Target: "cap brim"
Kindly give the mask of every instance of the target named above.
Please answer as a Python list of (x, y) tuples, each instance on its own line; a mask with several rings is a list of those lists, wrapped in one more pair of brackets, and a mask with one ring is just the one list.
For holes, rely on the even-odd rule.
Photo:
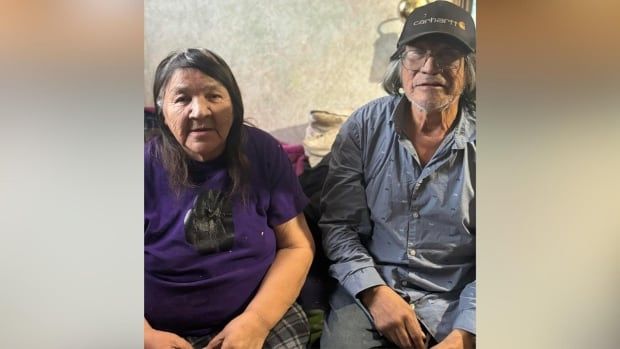
[(439, 34), (451, 37), (462, 43), (465, 48), (469, 50), (469, 53), (475, 52), (475, 48), (472, 48), (469, 44), (459, 37), (450, 33), (446, 33), (445, 31), (435, 30), (430, 30), (428, 31), (421, 32), (404, 39), (400, 40), (400, 42), (397, 49), (390, 58), (390, 60), (395, 60), (398, 56), (401, 47), (415, 40), (428, 35), (435, 34)]

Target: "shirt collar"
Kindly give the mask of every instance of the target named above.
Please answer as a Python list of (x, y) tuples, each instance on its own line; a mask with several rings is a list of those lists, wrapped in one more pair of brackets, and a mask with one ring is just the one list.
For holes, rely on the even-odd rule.
[[(454, 137), (454, 142), (451, 149), (463, 149), (468, 142), (474, 142), (476, 139), (476, 119), (475, 115), (471, 114), (463, 107), (460, 111), (460, 116), (456, 119), (457, 124), (446, 136), (446, 138), (450, 137)], [(410, 103), (404, 94), (399, 99), (395, 108), (391, 115), (389, 123), (394, 125), (396, 133), (400, 136), (402, 135), (400, 126), (403, 115), (405, 115), (405, 108), (410, 108)]]

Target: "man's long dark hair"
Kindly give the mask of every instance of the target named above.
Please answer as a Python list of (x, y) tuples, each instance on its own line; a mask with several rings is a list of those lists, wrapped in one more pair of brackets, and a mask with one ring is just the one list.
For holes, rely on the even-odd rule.
[(221, 83), (227, 90), (231, 98), (233, 110), (233, 122), (225, 143), (225, 161), (231, 181), (230, 193), (240, 194), (245, 199), (245, 187), (247, 182), (248, 166), (248, 161), (243, 152), (244, 132), (244, 111), (240, 89), (232, 72), (226, 62), (219, 56), (210, 50), (202, 48), (189, 48), (184, 50), (172, 52), (160, 62), (156, 70), (153, 85), (153, 98), (155, 102), (156, 124), (154, 131), (149, 134), (147, 139), (158, 137), (155, 148), (156, 153), (167, 173), (173, 190), (178, 194), (185, 188), (194, 186), (189, 176), (188, 165), (190, 159), (165, 123), (162, 109), (164, 91), (170, 79), (176, 70), (191, 68), (198, 70)]

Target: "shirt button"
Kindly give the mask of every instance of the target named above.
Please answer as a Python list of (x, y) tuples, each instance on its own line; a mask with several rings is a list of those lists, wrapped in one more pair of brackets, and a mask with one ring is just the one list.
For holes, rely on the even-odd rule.
[(415, 218), (419, 218), (419, 213), (416, 211), (413, 212), (413, 217)]
[(409, 256), (414, 256), (416, 255), (416, 251), (413, 249), (409, 249), (408, 252)]
[(407, 286), (408, 284), (406, 280), (402, 280), (404, 281), (401, 281), (401, 285), (403, 286)]

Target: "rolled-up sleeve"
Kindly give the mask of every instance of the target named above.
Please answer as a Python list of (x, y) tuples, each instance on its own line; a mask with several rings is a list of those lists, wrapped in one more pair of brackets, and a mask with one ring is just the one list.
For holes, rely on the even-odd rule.
[(326, 255), (332, 262), (330, 273), (354, 297), (361, 291), (373, 286), (386, 284), (377, 271), (372, 257), (362, 243), (363, 239), (367, 241), (372, 233), (364, 187), (364, 183), (360, 129), (354, 114), (342, 127), (332, 147), (328, 173), (323, 189), (321, 203), (321, 219), (319, 224), (323, 233), (323, 245)]
[(453, 329), (461, 329), (476, 335), (476, 329), (475, 323), (476, 319), (476, 288), (475, 281), (470, 282), (472, 283), (467, 284), (463, 290), (461, 291), (458, 308), (458, 314), (454, 322)]

